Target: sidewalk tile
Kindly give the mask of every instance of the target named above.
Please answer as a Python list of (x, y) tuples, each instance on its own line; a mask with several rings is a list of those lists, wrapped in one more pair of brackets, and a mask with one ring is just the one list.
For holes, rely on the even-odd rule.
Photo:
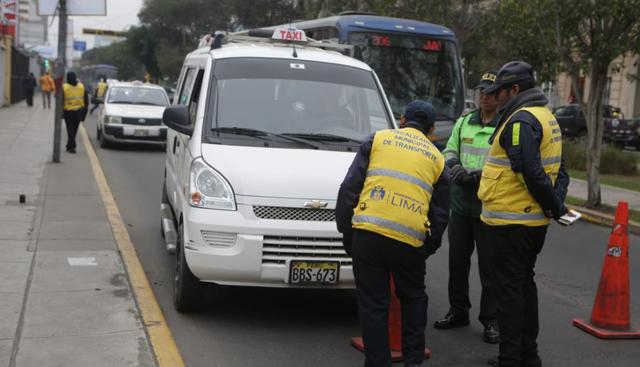
[(91, 336), (82, 336), (51, 338), (23, 338), (16, 360), (16, 367), (31, 367), (35, 366), (68, 367), (149, 367), (156, 366), (144, 333), (141, 329), (122, 333)]
[(40, 337), (94, 335), (134, 330), (143, 327), (138, 319), (131, 293), (128, 288), (124, 287), (119, 289), (76, 291), (30, 292), (23, 328), (23, 338)]
[(10, 222), (0, 222), (0, 240), (24, 240), (29, 239), (32, 233), (32, 222)]
[(112, 250), (116, 250), (117, 246), (113, 240), (66, 240), (38, 240), (38, 251), (46, 252), (47, 251), (91, 251)]
[(2, 262), (0, 265), (0, 292), (24, 292), (26, 286), (27, 280), (31, 265), (31, 262)]
[(19, 292), (0, 292), (0, 315), (3, 315), (0, 318), (0, 339), (13, 339), (15, 335), (16, 330), (24, 296), (24, 291)]
[[(126, 275), (118, 254), (114, 251), (86, 251), (64, 252), (38, 251), (36, 258), (36, 268), (31, 285), (31, 292), (52, 291), (101, 290), (126, 288)], [(97, 265), (93, 266), (73, 266), (69, 264), (68, 258), (77, 258), (86, 257), (94, 258)]]
[(92, 222), (70, 221), (68, 222), (44, 222), (40, 231), (39, 238), (41, 240), (53, 240), (70, 239), (79, 240), (83, 239), (92, 240), (113, 240), (113, 234), (110, 226), (106, 221)]
[(47, 196), (44, 207), (43, 222), (60, 221), (106, 221), (107, 219), (105, 210), (102, 203), (102, 198), (98, 196), (74, 196), (67, 195), (63, 196)]
[(13, 342), (13, 340), (0, 340), (0, 366), (8, 366), (10, 361), (11, 353)]
[(33, 256), (33, 252), (27, 251), (28, 241), (8, 240), (0, 240), (0, 263), (5, 262), (31, 262)]

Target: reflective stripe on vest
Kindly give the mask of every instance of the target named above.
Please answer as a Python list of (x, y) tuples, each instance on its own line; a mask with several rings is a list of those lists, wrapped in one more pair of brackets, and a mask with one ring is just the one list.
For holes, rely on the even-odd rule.
[[(510, 116), (497, 133), (485, 162), (482, 174), (478, 195), (483, 205), (481, 220), (487, 224), (497, 226), (501, 225), (518, 224), (529, 226), (542, 226), (549, 224), (549, 219), (545, 216), (541, 207), (529, 192), (525, 184), (512, 169), (507, 153), (500, 145), (500, 137), (510, 122)], [(517, 110), (512, 116), (519, 111), (526, 111), (532, 114), (538, 121), (542, 128), (542, 140), (540, 144), (540, 151), (541, 163), (545, 172), (554, 185), (561, 163), (562, 155), (561, 132), (557, 129), (554, 117), (546, 107), (528, 107)]]
[(377, 233), (415, 247), (421, 247), (429, 229), (428, 214), (429, 206), (434, 184), (439, 178), (444, 168), (444, 158), (435, 146), (418, 129), (404, 128), (397, 130), (384, 130), (376, 132), (373, 141), (366, 177), (352, 221), (353, 227)]
[(73, 86), (65, 82), (63, 86), (64, 96), (64, 110), (71, 111), (75, 111), (80, 109), (84, 107), (84, 96), (85, 92), (84, 85), (78, 81), (78, 85)]

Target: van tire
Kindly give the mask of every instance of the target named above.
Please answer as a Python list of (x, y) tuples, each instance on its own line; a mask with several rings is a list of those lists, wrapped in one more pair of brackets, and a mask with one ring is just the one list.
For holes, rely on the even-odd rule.
[(100, 145), (101, 148), (107, 149), (111, 147), (111, 143), (107, 141), (104, 135), (105, 134), (100, 133), (98, 138)]
[(202, 305), (204, 296), (204, 286), (200, 281), (189, 269), (184, 252), (184, 240), (183, 225), (181, 222), (178, 228), (178, 236), (176, 256), (176, 264), (174, 276), (174, 306), (177, 311), (183, 313), (193, 312), (199, 310)]

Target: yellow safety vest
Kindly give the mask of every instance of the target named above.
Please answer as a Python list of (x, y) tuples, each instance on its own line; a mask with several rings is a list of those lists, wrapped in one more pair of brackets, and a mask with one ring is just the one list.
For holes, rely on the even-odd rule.
[(543, 226), (549, 224), (549, 219), (545, 216), (541, 207), (529, 192), (523, 180), (512, 170), (510, 161), (505, 150), (499, 143), (500, 137), (513, 115), (520, 111), (526, 111), (532, 114), (542, 126), (543, 136), (540, 146), (540, 152), (541, 162), (545, 171), (555, 185), (561, 162), (562, 152), (561, 131), (555, 118), (547, 107), (527, 107), (514, 112), (499, 130), (493, 142), (485, 162), (478, 192), (478, 196), (482, 203), (481, 221), (489, 225), (496, 226), (516, 224), (528, 226)]
[(101, 98), (104, 96), (107, 86), (107, 84), (103, 82), (99, 82), (97, 86), (97, 90), (96, 97)]
[(438, 150), (419, 130), (412, 128), (405, 128), (397, 130), (382, 130), (375, 134), (369, 159), (367, 174), (352, 221), (353, 227), (377, 233), (415, 247), (422, 247), (430, 226), (427, 215), (433, 188), (444, 168), (444, 158)]
[(64, 110), (71, 111), (75, 111), (85, 107), (84, 102), (84, 97), (85, 91), (83, 83), (78, 82), (78, 83), (75, 87), (68, 83), (64, 83), (63, 87), (64, 95)]

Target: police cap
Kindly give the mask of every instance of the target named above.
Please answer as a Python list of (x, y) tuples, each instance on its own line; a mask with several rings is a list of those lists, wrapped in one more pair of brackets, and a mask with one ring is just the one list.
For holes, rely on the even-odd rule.
[(531, 80), (535, 80), (532, 66), (526, 62), (520, 61), (512, 61), (503, 65), (498, 72), (494, 84), (484, 89), (482, 93), (489, 94), (494, 92), (505, 86), (511, 85), (517, 82)]
[(496, 78), (498, 71), (494, 69), (493, 69), (484, 73), (481, 78), (480, 82), (476, 85), (474, 89), (479, 89), (482, 93), (487, 88), (493, 85), (496, 80)]
[(409, 103), (408, 103), (405, 109), (404, 115), (408, 123), (412, 121), (422, 125), (426, 128), (430, 128), (434, 124), (436, 116), (436, 112), (434, 108), (431, 103), (421, 100), (415, 100)]

